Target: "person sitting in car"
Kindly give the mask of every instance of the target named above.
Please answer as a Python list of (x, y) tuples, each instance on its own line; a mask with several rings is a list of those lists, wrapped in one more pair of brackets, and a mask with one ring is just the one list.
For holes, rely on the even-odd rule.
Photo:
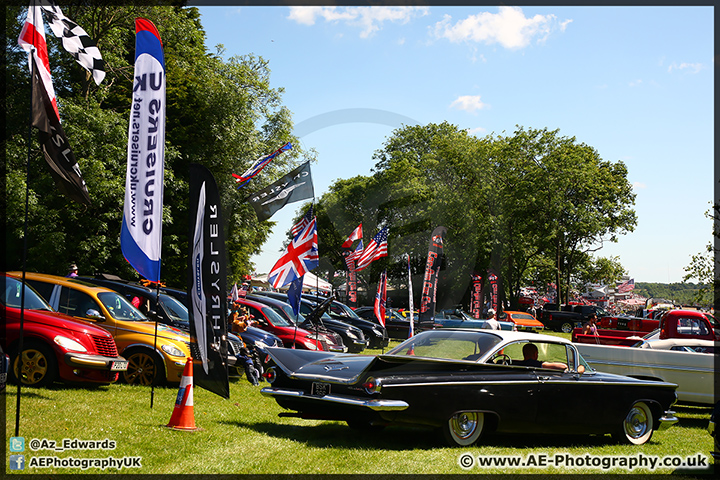
[(567, 365), (561, 362), (545, 362), (538, 360), (538, 349), (536, 345), (531, 343), (528, 343), (523, 346), (523, 360), (517, 361), (513, 361), (513, 365), (517, 365), (544, 368), (556, 369), (564, 371), (568, 369)]

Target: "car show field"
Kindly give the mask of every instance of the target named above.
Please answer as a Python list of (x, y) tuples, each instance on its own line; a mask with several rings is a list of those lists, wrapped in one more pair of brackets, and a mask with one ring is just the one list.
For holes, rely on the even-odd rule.
[[(711, 451), (714, 444), (707, 431), (711, 409), (675, 406), (677, 424), (666, 430), (656, 432), (648, 443), (641, 445), (618, 445), (610, 436), (536, 435), (494, 435), (471, 447), (457, 448), (445, 447), (433, 429), (392, 425), (380, 432), (350, 431), (344, 422), (277, 417), (283, 410), (273, 399), (260, 395), (260, 389), (243, 380), (231, 382), (228, 401), (197, 387), (194, 391), (194, 413), (198, 430), (193, 432), (171, 430), (165, 426), (172, 413), (178, 390), (172, 387), (155, 388), (154, 407), (150, 407), (150, 387), (119, 384), (89, 389), (58, 385), (42, 389), (23, 388), (19, 434), (26, 439), (47, 439), (59, 442), (64, 439), (97, 440), (109, 439), (117, 443), (113, 451), (25, 451), (26, 457), (54, 456), (59, 458), (138, 457), (140, 466), (122, 469), (28, 468), (23, 472), (48, 475), (77, 473), (172, 474), (484, 474), (515, 473), (554, 474), (565, 473), (584, 474), (615, 473), (706, 474), (712, 470), (671, 466), (653, 469), (620, 467), (603, 469), (602, 459), (623, 458), (689, 459), (693, 462), (712, 466)], [(11, 384), (3, 396), (6, 406), (6, 439), (14, 435), (17, 386)], [(530, 464), (525, 466), (479, 466), (478, 459), (500, 460), (518, 458)], [(563, 458), (566, 462), (560, 466), (532, 464), (531, 460), (553, 459)], [(459, 464), (469, 453), (475, 460), (472, 466)], [(596, 465), (569, 466), (566, 461), (591, 463), (594, 458)]]

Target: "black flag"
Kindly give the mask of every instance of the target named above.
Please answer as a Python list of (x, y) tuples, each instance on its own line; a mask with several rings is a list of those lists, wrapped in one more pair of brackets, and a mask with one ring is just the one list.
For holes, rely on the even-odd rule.
[(76, 202), (87, 205), (91, 204), (88, 191), (65, 133), (55, 112), (51, 101), (42, 85), (37, 64), (35, 64), (32, 86), (33, 90), (32, 103), (32, 125), (38, 129), (39, 140), (43, 150), (45, 160), (50, 168), (52, 176), (60, 192), (67, 196)]
[(189, 278), (188, 289), (191, 347), (194, 363), (194, 383), (225, 398), (229, 398), (229, 382), (227, 366), (227, 307), (225, 238), (219, 193), (214, 177), (205, 167), (195, 164), (190, 164), (190, 217)]
[(444, 239), (447, 230), (445, 227), (439, 226), (432, 232), (426, 266), (421, 294), (421, 303), (419, 313), (419, 322), (425, 322), (429, 321), (434, 317), (435, 311), (437, 283), (441, 264)]
[(314, 191), (309, 162), (306, 162), (267, 187), (251, 195), (248, 200), (255, 210), (259, 221), (267, 220), (276, 212), (289, 203), (296, 202), (305, 199), (314, 197)]

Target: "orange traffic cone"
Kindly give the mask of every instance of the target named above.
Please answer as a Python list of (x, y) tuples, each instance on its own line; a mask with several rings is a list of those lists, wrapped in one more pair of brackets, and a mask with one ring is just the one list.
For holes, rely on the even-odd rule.
[(174, 409), (167, 427), (180, 430), (197, 430), (194, 419), (193, 400), (193, 359), (189, 357), (184, 368)]

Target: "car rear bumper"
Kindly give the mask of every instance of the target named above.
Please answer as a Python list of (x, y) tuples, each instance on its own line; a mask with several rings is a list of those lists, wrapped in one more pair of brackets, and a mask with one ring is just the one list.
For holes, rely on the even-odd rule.
[(67, 352), (64, 356), (64, 362), (69, 366), (73, 368), (100, 370), (106, 370), (115, 372), (126, 371), (128, 364), (127, 360), (123, 357), (109, 357), (98, 355), (81, 354), (73, 352)]
[(370, 399), (364, 398), (333, 394), (321, 396), (312, 396), (301, 390), (289, 389), (284, 389), (269, 387), (261, 388), (261, 394), (272, 397), (301, 398), (337, 404), (367, 408), (374, 411), (397, 411), (406, 409), (410, 406), (406, 402), (399, 400)]

